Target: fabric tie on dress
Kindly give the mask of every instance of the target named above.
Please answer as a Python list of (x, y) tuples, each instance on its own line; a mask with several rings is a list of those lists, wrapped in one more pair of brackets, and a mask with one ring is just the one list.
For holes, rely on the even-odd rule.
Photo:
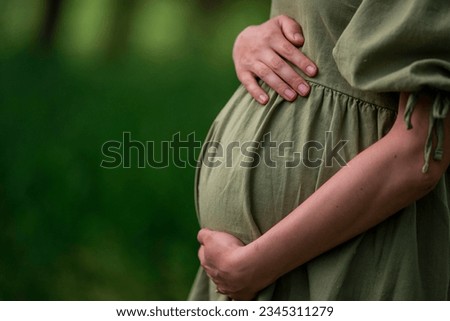
[[(433, 133), (435, 133), (437, 139), (437, 143), (433, 157), (434, 160), (442, 160), (443, 155), (444, 133), (444, 120), (448, 113), (450, 106), (450, 100), (447, 95), (442, 94), (440, 91), (436, 91), (429, 115), (429, 124), (427, 138), (424, 150), (424, 157), (425, 163), (421, 170), (424, 173), (428, 172), (433, 142)], [(414, 108), (416, 106), (419, 96), (419, 92), (415, 92), (410, 94), (405, 108), (404, 119), (406, 123), (407, 129), (411, 129), (412, 127), (411, 119)]]

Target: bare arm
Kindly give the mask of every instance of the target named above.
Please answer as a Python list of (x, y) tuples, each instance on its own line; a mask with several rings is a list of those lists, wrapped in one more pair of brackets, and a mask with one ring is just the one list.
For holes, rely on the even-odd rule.
[[(200, 231), (199, 240), (202, 245), (198, 254), (203, 266), (221, 291), (236, 299), (250, 299), (261, 289), (274, 282), (277, 278), (326, 251), (369, 229), (426, 194), (431, 190), (448, 167), (450, 160), (450, 153), (446, 152), (442, 161), (431, 161), (429, 171), (423, 175), (421, 170), (423, 163), (423, 149), (427, 135), (429, 107), (430, 101), (425, 97), (420, 99), (413, 114), (413, 129), (407, 130), (402, 117), (408, 94), (402, 94), (399, 104), (399, 115), (393, 127), (386, 136), (358, 155), (296, 209), (257, 240), (245, 246), (229, 239), (228, 234), (206, 230)], [(445, 143), (444, 150), (450, 151), (450, 120), (447, 116), (445, 127)]]

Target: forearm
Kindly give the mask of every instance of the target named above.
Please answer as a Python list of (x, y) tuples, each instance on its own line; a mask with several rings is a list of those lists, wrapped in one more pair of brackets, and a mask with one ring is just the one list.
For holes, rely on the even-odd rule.
[[(428, 110), (426, 105), (421, 109), (416, 107), (415, 125), (412, 130), (406, 131), (403, 121), (398, 119), (391, 130), (386, 136), (358, 155), (290, 214), (258, 239), (246, 246), (247, 257), (252, 266), (262, 267), (255, 275), (263, 285), (268, 285), (287, 272), (332, 248), (369, 229), (426, 194), (434, 184), (435, 178), (442, 174), (448, 164), (448, 156), (438, 164), (433, 164), (429, 173), (423, 174), (420, 169), (423, 164), (423, 149), (427, 128)], [(446, 136), (450, 135), (448, 123), (446, 129)], [(400, 105), (406, 103), (404, 94)], [(449, 146), (447, 138), (446, 144), (447, 150)], [(422, 101), (422, 106), (428, 102)]]

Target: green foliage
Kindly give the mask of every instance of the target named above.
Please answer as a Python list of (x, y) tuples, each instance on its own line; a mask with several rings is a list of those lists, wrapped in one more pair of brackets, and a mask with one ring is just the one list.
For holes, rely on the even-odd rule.
[[(162, 60), (160, 51), (151, 56), (149, 47), (137, 39), (145, 39), (144, 27), (137, 28), (138, 34), (130, 35), (129, 49), (119, 57), (109, 58), (95, 40), (86, 51), (93, 55), (72, 55), (65, 44), (78, 37), (63, 40), (65, 27), (60, 30), (55, 51), (45, 53), (36, 48), (32, 41), (22, 47), (14, 45), (0, 52), (0, 207), (0, 300), (184, 300), (198, 268), (196, 234), (198, 227), (194, 206), (194, 168), (177, 168), (173, 166), (164, 169), (138, 168), (136, 156), (131, 169), (118, 168), (111, 170), (100, 168), (102, 144), (109, 140), (122, 140), (122, 132), (131, 132), (132, 138), (144, 142), (170, 140), (173, 134), (180, 132), (183, 138), (194, 131), (197, 139), (203, 139), (211, 122), (238, 84), (229, 55), (234, 37), (245, 25), (262, 21), (268, 14), (268, 5), (250, 1), (240, 7), (235, 4), (227, 9), (226, 16), (215, 24), (211, 16), (206, 17), (195, 7), (190, 8), (190, 15), (198, 17), (192, 26), (189, 41), (166, 41), (153, 30), (148, 33), (170, 52), (178, 52)], [(211, 44), (219, 44), (220, 21), (242, 21), (238, 29), (229, 32), (223, 29), (223, 48), (228, 48), (228, 55), (211, 50)], [(250, 12), (248, 3), (252, 3), (254, 15), (245, 22), (242, 18), (242, 9)], [(89, 36), (79, 38), (82, 45), (89, 47)], [(64, 10), (74, 10), (74, 2), (70, 2)], [(0, 31), (0, 37), (5, 39), (11, 36)], [(177, 33), (188, 28), (176, 26)], [(64, 12), (63, 17), (71, 17), (70, 12)], [(172, 11), (159, 8), (168, 15)], [(84, 16), (78, 10), (74, 16)]]

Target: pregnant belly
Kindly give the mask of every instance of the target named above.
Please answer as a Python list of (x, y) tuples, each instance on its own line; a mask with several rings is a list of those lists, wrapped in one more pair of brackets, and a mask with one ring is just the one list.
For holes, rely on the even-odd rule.
[[(308, 99), (299, 99), (292, 104), (277, 97), (266, 106), (257, 105), (241, 88), (219, 114), (212, 126), (206, 140), (201, 159), (202, 163), (197, 172), (197, 202), (198, 216), (202, 227), (223, 231), (233, 234), (245, 243), (249, 243), (266, 231), (293, 210), (361, 150), (375, 141), (382, 131), (379, 123), (380, 111), (373, 108), (360, 108), (355, 101), (355, 106), (343, 106), (333, 96), (333, 92), (325, 93), (314, 87)], [(359, 134), (361, 130), (359, 126), (361, 120), (366, 123), (363, 136)], [(392, 120), (392, 115), (388, 113), (385, 118), (386, 124)]]

